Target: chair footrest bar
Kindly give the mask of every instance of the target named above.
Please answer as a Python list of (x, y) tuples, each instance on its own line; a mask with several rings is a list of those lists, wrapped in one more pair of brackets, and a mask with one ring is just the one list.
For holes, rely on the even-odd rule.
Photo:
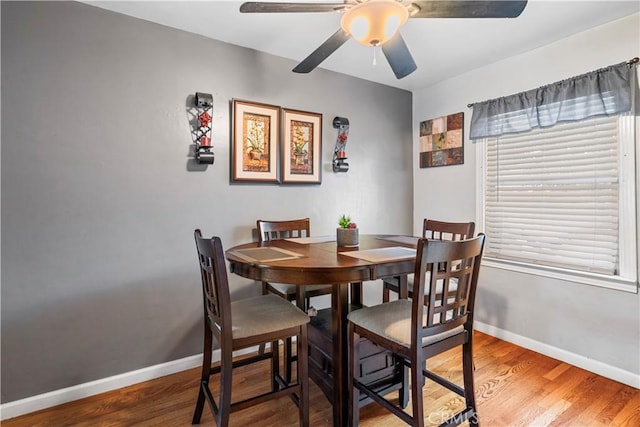
[[(259, 354), (245, 358), (234, 361), (232, 365), (234, 369), (235, 368), (247, 365), (258, 362), (262, 360), (271, 359), (272, 357), (272, 352), (269, 351), (262, 354)], [(221, 369), (220, 365), (211, 366), (211, 371), (210, 375), (219, 374)]]
[(371, 390), (379, 393), (384, 390), (392, 386), (397, 385), (397, 380), (392, 377), (386, 377), (376, 381), (372, 381), (365, 384), (361, 382), (358, 382)]
[(365, 394), (374, 401), (393, 413), (407, 423), (413, 426), (413, 418), (401, 409), (382, 397), (373, 390), (366, 385), (354, 379), (354, 387), (357, 387), (359, 391)]
[(231, 411), (234, 412), (240, 410), (245, 409), (251, 406), (266, 402), (267, 401), (300, 392), (300, 385), (296, 383), (296, 385), (288, 387), (284, 389), (279, 390), (275, 392), (269, 392), (247, 399), (237, 402), (231, 404)]
[(427, 370), (423, 370), (422, 372), (424, 376), (428, 378), (442, 386), (458, 394), (463, 397), (467, 396), (466, 395), (465, 390), (459, 386), (436, 374), (432, 372)]
[(205, 395), (207, 401), (212, 411), (215, 415), (217, 415), (219, 411), (218, 407), (216, 404), (212, 394), (209, 388), (207, 383), (203, 381), (202, 383), (201, 381), (201, 388), (203, 391)]
[[(279, 375), (275, 375), (275, 379), (281, 389), (285, 389), (291, 386), (287, 383), (283, 377)], [(290, 393), (290, 397), (295, 404), (299, 406), (299, 394), (294, 393)]]
[(279, 375), (275, 375), (275, 379), (279, 386), (279, 387), (283, 389), (289, 387), (289, 383), (287, 383), (283, 377)]

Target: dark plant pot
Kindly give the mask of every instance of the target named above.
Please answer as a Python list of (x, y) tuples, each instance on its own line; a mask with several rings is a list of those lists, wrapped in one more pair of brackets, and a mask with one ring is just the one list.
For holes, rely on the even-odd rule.
[(353, 229), (345, 228), (337, 228), (337, 246), (342, 247), (354, 247), (359, 245), (359, 232), (357, 228)]

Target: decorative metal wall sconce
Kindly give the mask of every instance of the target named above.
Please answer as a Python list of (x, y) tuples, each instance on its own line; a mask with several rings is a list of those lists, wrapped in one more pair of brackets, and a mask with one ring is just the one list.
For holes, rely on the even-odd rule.
[(333, 118), (333, 127), (338, 129), (338, 133), (333, 156), (333, 172), (347, 172), (350, 164), (346, 163), (347, 156), (345, 151), (349, 129), (349, 122), (348, 118), (338, 117)]
[(195, 101), (197, 113), (196, 143), (195, 152), (196, 159), (199, 163), (208, 164), (213, 164), (215, 159), (211, 144), (212, 132), (212, 116), (213, 100), (211, 94), (196, 92), (195, 97)]

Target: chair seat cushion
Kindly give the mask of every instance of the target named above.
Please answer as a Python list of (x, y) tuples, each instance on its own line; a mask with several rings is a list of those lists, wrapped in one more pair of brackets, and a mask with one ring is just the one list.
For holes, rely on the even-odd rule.
[[(297, 285), (286, 284), (280, 283), (275, 283), (269, 282), (269, 285), (279, 292), (284, 295), (295, 295), (296, 291)], [(331, 290), (331, 285), (305, 285), (304, 288), (306, 293), (311, 293), (317, 291), (325, 291), (330, 294)]]
[(289, 302), (275, 295), (270, 294), (234, 301), (231, 304), (232, 326), (232, 333), (233, 339), (238, 339), (261, 335), (302, 325), (309, 322), (309, 318), (305, 313)]
[[(411, 328), (412, 300), (401, 299), (381, 304), (352, 311), (348, 316), (349, 321), (378, 335), (393, 341), (405, 347), (410, 347), (411, 341)], [(464, 332), (463, 325), (442, 333), (424, 337), (422, 343), (423, 347)]]

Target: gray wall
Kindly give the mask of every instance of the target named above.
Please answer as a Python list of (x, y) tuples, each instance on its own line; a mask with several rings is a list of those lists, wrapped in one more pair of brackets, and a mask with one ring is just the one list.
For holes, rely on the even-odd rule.
[[(467, 73), (414, 93), (414, 231), (418, 232), (422, 217), (447, 218), (452, 212), (460, 220), (475, 218), (477, 190), (476, 143), (465, 139), (465, 165), (442, 168), (422, 169), (418, 167), (418, 125), (420, 121), (461, 111), (465, 111), (465, 129), (469, 129), (472, 110), (466, 107), (469, 102), (481, 101), (520, 92), (621, 62), (640, 55), (640, 39), (638, 35), (640, 15), (636, 14), (572, 36), (540, 48)], [(603, 367), (606, 373), (631, 383), (640, 384), (640, 295), (578, 283), (487, 267), (483, 267), (479, 284), (476, 320), (506, 332), (506, 337), (519, 337), (520, 343), (537, 345), (536, 350), (547, 350), (572, 357), (574, 362)], [(438, 184), (453, 181), (456, 186), (454, 191)], [(483, 231), (481, 224), (476, 231)]]
[[(290, 72), (294, 62), (75, 3), (51, 2), (2, 2), (2, 304), (1, 309), (2, 403), (201, 353), (201, 298), (192, 232), (198, 226), (208, 235), (220, 235), (226, 247), (253, 239), (254, 220), (310, 216), (315, 235), (333, 233), (340, 213), (351, 213), (363, 233), (410, 233), (412, 228), (412, 93), (321, 70), (302, 76)], [(229, 185), (230, 114), (229, 102), (232, 97), (323, 113), (323, 183), (317, 186)], [(187, 106), (196, 90), (214, 94), (213, 140), (217, 162), (204, 170), (195, 170), (189, 162), (190, 134)], [(337, 133), (330, 123), (336, 115), (350, 118), (351, 128), (347, 149), (351, 170), (344, 175), (330, 172), (330, 158)], [(252, 282), (232, 276), (233, 298), (258, 292), (259, 287)]]

